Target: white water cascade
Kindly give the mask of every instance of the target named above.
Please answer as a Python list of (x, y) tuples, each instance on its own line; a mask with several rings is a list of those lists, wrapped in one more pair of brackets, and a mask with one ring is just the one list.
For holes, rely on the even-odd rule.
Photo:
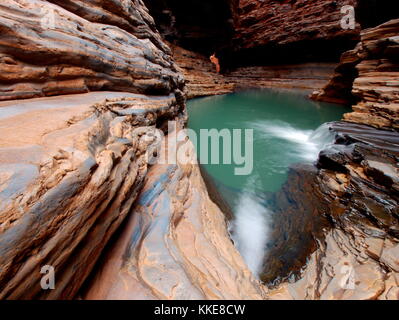
[[(235, 244), (249, 268), (256, 277), (259, 277), (263, 269), (263, 263), (270, 234), (271, 211), (263, 205), (261, 200), (256, 195), (256, 186), (259, 179), (253, 174), (249, 179), (235, 207), (235, 217), (230, 227), (230, 230)], [(287, 169), (293, 159), (297, 162), (312, 162), (318, 159), (319, 152), (334, 141), (334, 135), (330, 132), (328, 124), (324, 124), (315, 130), (303, 130), (295, 128), (287, 123), (280, 121), (268, 122), (270, 121), (257, 121), (250, 125), (259, 132), (262, 139), (277, 139), (281, 140), (283, 146), (287, 143), (291, 145), (282, 148), (280, 153), (286, 153), (287, 164), (283, 160), (281, 166)]]
[(248, 267), (257, 278), (262, 271), (264, 258), (266, 251), (266, 246), (269, 239), (269, 224), (270, 214), (269, 210), (260, 203), (260, 199), (256, 199), (255, 193), (256, 177), (251, 177), (248, 182), (243, 193), (241, 195), (235, 208), (235, 216), (230, 229), (234, 241), (237, 248), (242, 256)]
[(251, 124), (254, 129), (259, 131), (263, 139), (278, 138), (292, 144), (294, 148), (290, 152), (295, 154), (298, 160), (309, 161), (311, 162), (317, 160), (320, 151), (334, 142), (334, 135), (329, 129), (329, 125), (328, 123), (321, 125), (317, 130), (308, 130), (298, 129), (293, 127), (287, 123), (282, 121), (257, 121)]

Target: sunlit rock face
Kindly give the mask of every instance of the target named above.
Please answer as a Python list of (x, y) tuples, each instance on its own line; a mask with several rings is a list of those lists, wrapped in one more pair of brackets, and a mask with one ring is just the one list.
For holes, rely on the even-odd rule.
[(0, 3), (0, 28), (1, 32), (0, 53), (0, 100), (18, 99), (105, 90), (152, 94), (166, 94), (182, 88), (183, 82), (176, 70), (169, 54), (169, 50), (156, 32), (153, 21), (141, 1), (112, 1), (113, 5), (106, 5), (106, 1), (62, 1), (63, 8), (53, 3), (62, 3), (56, 1), (20, 0), (10, 0)]
[[(180, 107), (173, 95), (162, 97), (154, 97), (125, 93), (98, 92), (84, 94), (26, 100), (19, 102), (4, 102), (0, 104), (1, 137), (0, 142), (0, 175), (1, 179), (0, 198), (0, 280), (1, 288), (0, 297), (4, 299), (29, 299), (33, 298), (64, 299), (73, 298), (93, 267), (104, 246), (129, 212), (147, 173), (147, 150), (151, 150), (154, 143), (152, 136), (159, 117), (164, 121), (178, 117)], [(46, 265), (52, 266), (55, 270), (57, 282), (54, 290), (41, 290), (41, 268)]]
[[(56, 298), (71, 299), (86, 279), (107, 242), (130, 211), (132, 204), (141, 188), (148, 169), (147, 150), (151, 150), (154, 141), (147, 137), (169, 120), (185, 119), (183, 89), (184, 83), (171, 58), (169, 49), (156, 31), (153, 21), (141, 1), (61, 1), (11, 0), (0, 3), (0, 101), (0, 116), (0, 299)], [(46, 265), (52, 266), (57, 274), (55, 290), (44, 291), (41, 286), (41, 268)]]
[[(159, 167), (148, 160), (159, 153), (158, 135), (168, 135), (168, 121), (174, 121), (183, 129), (187, 120), (183, 77), (173, 62), (170, 49), (161, 39), (147, 10), (141, 1), (64, 1), (12, 0), (0, 3), (0, 101), (0, 129), (0, 299), (65, 299), (98, 297), (119, 299), (152, 298), (170, 298), (259, 299), (265, 297), (265, 289), (251, 274), (228, 236), (224, 215), (210, 199), (196, 163), (189, 166), (164, 165)], [(111, 259), (96, 266), (106, 269), (119, 257), (120, 249), (125, 250), (123, 269), (116, 268), (92, 288), (102, 287), (100, 291), (83, 291), (81, 286), (87, 281), (104, 249), (126, 218), (129, 224), (138, 220), (143, 223), (127, 229), (127, 237), (121, 237), (122, 244), (109, 252)], [(53, 290), (43, 290), (41, 270), (45, 266), (55, 270), (55, 285)], [(143, 277), (143, 283), (135, 283), (133, 271), (136, 251), (140, 253), (137, 274)], [(126, 278), (130, 282), (127, 290), (118, 277), (126, 265), (131, 267)], [(138, 236), (137, 240), (145, 245), (136, 247), (134, 242), (125, 247), (126, 239), (130, 241), (131, 232)], [(154, 193), (154, 184), (162, 189)]]
[[(266, 297), (266, 290), (252, 275), (230, 239), (227, 230), (225, 216), (209, 198), (196, 161), (196, 155), (192, 143), (185, 139), (186, 135), (183, 131), (172, 131), (165, 139), (159, 152), (161, 156), (160, 163), (153, 166), (149, 170), (145, 184), (133, 208), (134, 213), (130, 217), (117, 240), (108, 248), (100, 263), (93, 279), (82, 293), (82, 299), (166, 299), (177, 300), (200, 299), (234, 300), (261, 299)], [(178, 146), (185, 151), (185, 163), (167, 164), (161, 159)]]
[(399, 94), (399, 84), (398, 80), (399, 68), (398, 56), (399, 52), (399, 20), (395, 19), (385, 23), (379, 26), (362, 31), (361, 41), (354, 50), (349, 51), (342, 55), (341, 62), (336, 70), (336, 74), (321, 92), (315, 92), (311, 97), (315, 99), (326, 101), (354, 102), (353, 112), (345, 115), (345, 120), (358, 123), (362, 123), (385, 129), (399, 129)]

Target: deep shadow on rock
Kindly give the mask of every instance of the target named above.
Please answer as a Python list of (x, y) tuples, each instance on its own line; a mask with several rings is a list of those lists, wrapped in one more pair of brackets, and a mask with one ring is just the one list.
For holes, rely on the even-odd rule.
[[(276, 212), (274, 242), (265, 261), (265, 269), (263, 280), (277, 284), (284, 279), (290, 278), (290, 283), (286, 283), (276, 289), (274, 298), (325, 299), (385, 299), (397, 295), (397, 285), (399, 261), (394, 253), (399, 244), (399, 133), (379, 130), (368, 126), (341, 122), (331, 123), (331, 130), (336, 133), (336, 143), (322, 152), (316, 166), (296, 166), (291, 169), (288, 182), (276, 196), (276, 202), (280, 209)], [(341, 285), (346, 273), (340, 272), (346, 268), (353, 270), (355, 279), (354, 286), (349, 289)]]

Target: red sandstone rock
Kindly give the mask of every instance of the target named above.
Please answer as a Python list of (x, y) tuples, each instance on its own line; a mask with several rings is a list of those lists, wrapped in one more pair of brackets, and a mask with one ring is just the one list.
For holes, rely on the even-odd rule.
[(344, 0), (340, 1), (322, 0), (275, 1), (275, 0), (256, 1), (252, 0), (239, 0), (237, 6), (234, 10), (235, 16), (235, 29), (236, 33), (235, 38), (240, 48), (251, 48), (263, 46), (269, 44), (277, 44), (279, 45), (293, 43), (301, 41), (322, 39), (323, 40), (331, 40), (348, 39), (355, 40), (359, 38), (360, 27), (358, 24), (354, 30), (344, 30), (341, 26), (341, 20), (343, 16), (341, 12), (342, 6), (347, 5), (357, 6), (357, 0)]
[(345, 115), (344, 119), (353, 122), (366, 124), (381, 128), (392, 128), (399, 129), (399, 65), (397, 59), (399, 52), (399, 20), (392, 20), (377, 27), (362, 31), (361, 41), (355, 49), (344, 54), (333, 78), (321, 92), (315, 92), (311, 97), (317, 100), (350, 102), (354, 99), (358, 101), (357, 105), (353, 106), (353, 112)]
[(207, 57), (179, 47), (171, 45), (174, 59), (183, 73), (186, 80), (186, 90), (188, 98), (203, 96), (216, 95), (230, 93), (237, 90), (248, 89), (270, 88), (303, 89), (310, 92), (316, 89), (320, 89), (333, 73), (336, 64), (332, 63), (310, 63), (287, 65), (265, 66), (242, 67), (230, 72), (223, 74), (217, 74), (214, 67)]
[[(97, 9), (96, 16), (100, 17), (106, 2), (92, 1), (92, 6), (84, 6), (83, 15), (95, 22), (82, 18), (58, 6), (45, 1), (31, 0), (7, 0), (0, 3), (0, 100), (5, 100), (107, 90), (141, 93), (168, 94), (172, 91), (182, 88), (183, 82), (168, 54), (167, 45), (161, 45), (159, 36), (154, 36), (153, 23), (140, 2), (125, 2), (115, 1), (119, 6), (108, 8), (112, 11), (123, 10), (125, 21), (120, 19), (118, 25), (123, 24), (125, 30), (110, 24), (100, 24), (96, 21), (113, 22), (116, 18), (105, 9), (103, 18), (93, 18), (89, 11)], [(72, 7), (79, 13), (82, 2), (64, 1), (63, 6)], [(127, 27), (127, 20), (135, 26)], [(136, 34), (144, 39), (139, 39)]]

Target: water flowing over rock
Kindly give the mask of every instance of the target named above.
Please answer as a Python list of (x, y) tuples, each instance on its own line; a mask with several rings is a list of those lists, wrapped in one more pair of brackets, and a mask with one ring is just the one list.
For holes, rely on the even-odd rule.
[[(398, 299), (398, 266), (399, 260), (396, 252), (399, 245), (399, 216), (398, 171), (397, 164), (399, 153), (399, 138), (396, 133), (378, 130), (362, 125), (340, 122), (332, 124), (331, 130), (336, 133), (336, 143), (322, 152), (317, 164), (318, 170), (301, 166), (292, 169), (289, 181), (277, 200), (282, 201), (281, 212), (277, 219), (282, 229), (274, 235), (277, 243), (272, 253), (280, 259), (269, 256), (269, 262), (280, 261), (288, 271), (287, 264), (298, 267), (300, 277), (298, 281), (284, 284), (274, 290), (269, 297), (276, 299)], [(303, 257), (302, 263), (307, 262), (305, 267), (300, 267), (299, 246), (306, 246), (314, 253), (309, 258)], [(289, 235), (287, 240), (281, 242), (282, 231)], [(285, 200), (295, 198), (296, 208)], [(292, 252), (283, 252), (286, 247), (292, 248)], [(317, 243), (312, 242), (312, 232)]]
[[(259, 299), (264, 297), (264, 287), (254, 279), (228, 236), (224, 215), (210, 199), (196, 164), (188, 166), (154, 165), (147, 159), (157, 156), (159, 143), (155, 137), (168, 133), (167, 124), (170, 119), (183, 128), (187, 119), (185, 107), (184, 81), (172, 59), (168, 46), (162, 42), (142, 1), (65, 1), (11, 0), (0, 3), (0, 71), (0, 104), (0, 299), (72, 299), (83, 295), (82, 286), (91, 274), (101, 254), (123, 222), (128, 219), (127, 237), (134, 231), (141, 246), (130, 245), (131, 255), (122, 257), (130, 267), (134, 267), (136, 250), (141, 253), (138, 270), (142, 283), (126, 275), (131, 285), (127, 292), (117, 280), (119, 269), (112, 270), (100, 285), (102, 289), (95, 293), (97, 297), (122, 299), (149, 298), (176, 298)], [(41, 290), (42, 266), (54, 267), (56, 282), (54, 290)], [(127, 238), (120, 237), (121, 245), (109, 251), (111, 265), (119, 256), (119, 250)], [(42, 25), (54, 18), (55, 25)], [(132, 225), (131, 221), (139, 221), (146, 225)], [(100, 264), (96, 268), (108, 268), (108, 264)], [(91, 290), (84, 298), (94, 297)]]
[(165, 144), (159, 154), (165, 154), (165, 148), (173, 149), (178, 145), (186, 150), (190, 164), (185, 165), (180, 163), (174, 165), (156, 164), (149, 170), (146, 182), (134, 206), (135, 215), (131, 215), (123, 230), (122, 234), (105, 255), (93, 281), (84, 295), (85, 299), (195, 299), (265, 299), (265, 289), (254, 278), (231, 241), (227, 232), (225, 216), (209, 198), (196, 161), (194, 148), (191, 142), (177, 136), (179, 132), (170, 132), (167, 138), (169, 143)]

